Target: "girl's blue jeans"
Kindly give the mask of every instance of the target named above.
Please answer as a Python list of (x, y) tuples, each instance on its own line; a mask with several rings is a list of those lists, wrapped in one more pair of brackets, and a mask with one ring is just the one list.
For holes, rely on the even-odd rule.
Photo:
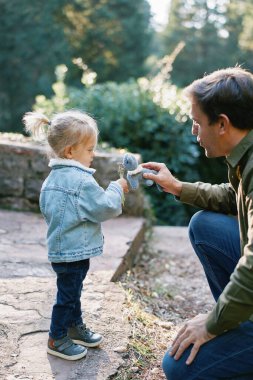
[[(222, 379), (239, 380), (253, 380), (253, 323), (250, 321), (246, 321), (237, 328), (229, 331), (215, 338), (201, 346), (199, 351), (192, 364), (188, 365), (185, 364), (186, 360), (190, 353), (191, 347), (186, 350), (179, 360), (177, 361), (166, 352), (162, 362), (163, 369), (167, 379), (172, 380), (218, 380)], [(215, 300), (217, 300), (227, 283), (240, 257), (240, 243), (238, 222), (236, 218), (221, 214), (207, 211), (200, 211), (193, 216), (189, 225), (189, 236), (193, 247), (204, 269), (209, 286)]]
[(83, 282), (89, 269), (89, 259), (79, 261), (64, 263), (52, 263), (52, 267), (57, 276), (57, 291), (56, 302), (53, 307), (49, 336), (54, 339), (61, 339), (67, 335), (67, 329), (72, 326), (83, 324), (81, 306), (81, 294), (83, 286)]

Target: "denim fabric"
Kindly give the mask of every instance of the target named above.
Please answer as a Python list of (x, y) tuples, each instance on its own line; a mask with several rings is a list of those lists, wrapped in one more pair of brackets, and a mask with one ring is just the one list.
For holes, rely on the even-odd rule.
[(203, 267), (212, 293), (216, 301), (229, 281), (231, 275), (241, 256), (240, 249), (240, 241), (238, 221), (235, 217), (208, 211), (200, 211), (192, 217), (189, 226), (189, 235), (191, 243)]
[(116, 182), (111, 182), (106, 190), (100, 187), (93, 177), (94, 169), (84, 167), (78, 161), (63, 159), (55, 159), (50, 161), (51, 172), (43, 184), (40, 196), (40, 205), (41, 211), (48, 225), (47, 241), (48, 249), (48, 259), (52, 262), (71, 262), (86, 259), (101, 254), (103, 250), (103, 236), (101, 228), (101, 222), (120, 215), (122, 211), (121, 202), (123, 192), (121, 186)]
[[(246, 380), (253, 379), (253, 324), (250, 320), (242, 323), (239, 327), (218, 336), (201, 347), (193, 363), (188, 366), (184, 363), (189, 355), (191, 347), (186, 350), (180, 359), (176, 361), (166, 353), (163, 360), (163, 369), (168, 380), (217, 380), (221, 379)], [(204, 211), (200, 211), (192, 217), (189, 227), (189, 234), (192, 245), (204, 269), (210, 289), (216, 301), (228, 282), (231, 274), (240, 258), (240, 242), (238, 222), (236, 218), (214, 212)]]
[(80, 299), (83, 286), (83, 282), (89, 269), (89, 259), (68, 263), (51, 263), (53, 269), (57, 275), (57, 293), (56, 302), (53, 307), (49, 336), (55, 339), (60, 339), (67, 335), (67, 331), (68, 327), (75, 326), (82, 324), (83, 322), (82, 318), (81, 303)]
[(219, 380), (223, 379), (236, 380), (253, 380), (253, 322), (248, 321), (241, 324), (239, 327), (221, 335), (201, 346), (199, 351), (195, 359), (192, 364), (187, 366), (185, 362), (190, 353), (190, 348), (185, 351), (181, 358), (177, 361), (167, 353), (165, 354), (162, 365), (167, 379), (172, 380)]

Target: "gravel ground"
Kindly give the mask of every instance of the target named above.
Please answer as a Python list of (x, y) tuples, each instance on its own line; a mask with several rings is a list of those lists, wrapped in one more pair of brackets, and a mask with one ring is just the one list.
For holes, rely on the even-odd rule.
[(171, 343), (182, 323), (200, 313), (208, 312), (214, 304), (203, 270), (196, 257), (189, 242), (186, 228), (178, 227), (154, 227), (152, 236), (148, 238), (142, 256), (141, 260), (135, 268), (122, 277), (121, 282), (127, 296), (125, 313), (132, 326), (132, 332), (128, 352), (124, 354), (125, 364), (117, 375), (112, 379), (119, 380), (156, 380), (165, 379), (160, 367), (162, 358), (166, 349)]

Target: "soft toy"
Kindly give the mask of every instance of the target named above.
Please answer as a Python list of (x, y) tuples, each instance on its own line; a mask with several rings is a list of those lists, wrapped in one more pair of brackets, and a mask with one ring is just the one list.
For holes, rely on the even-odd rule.
[[(119, 171), (122, 177), (124, 173), (124, 171), (127, 171), (127, 180), (130, 186), (133, 190), (136, 190), (141, 182), (148, 186), (152, 186), (154, 182), (153, 180), (143, 178), (143, 174), (146, 173), (150, 173), (157, 174), (157, 171), (144, 168), (140, 165), (139, 166), (135, 156), (131, 154), (127, 153), (123, 156), (123, 161), (120, 165)], [(160, 185), (156, 184), (158, 190), (162, 192), (163, 191)]]

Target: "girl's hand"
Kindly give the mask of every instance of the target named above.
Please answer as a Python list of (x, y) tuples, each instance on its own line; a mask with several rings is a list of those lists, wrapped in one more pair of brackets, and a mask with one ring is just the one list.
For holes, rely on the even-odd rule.
[(121, 186), (123, 190), (124, 193), (128, 193), (129, 191), (128, 185), (127, 181), (123, 178), (118, 179), (117, 181)]

